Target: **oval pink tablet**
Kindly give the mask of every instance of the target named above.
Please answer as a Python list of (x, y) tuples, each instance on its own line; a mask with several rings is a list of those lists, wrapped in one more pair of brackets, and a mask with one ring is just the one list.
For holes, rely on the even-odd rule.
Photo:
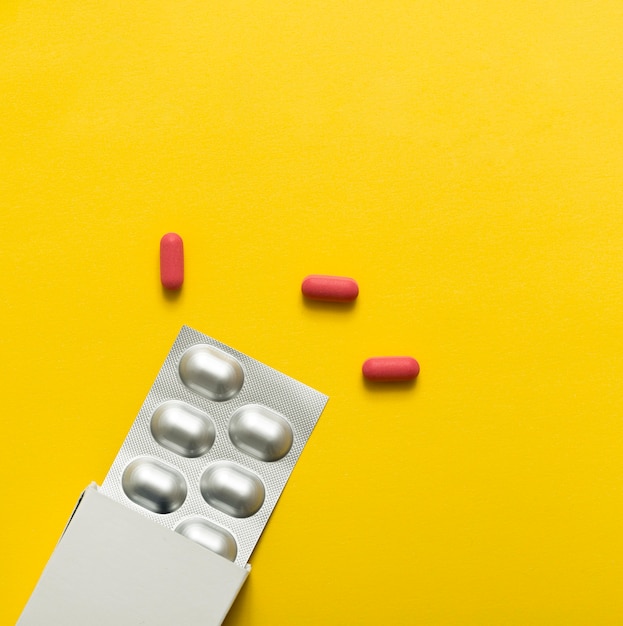
[(323, 275), (309, 275), (303, 280), (301, 289), (304, 296), (310, 299), (334, 302), (351, 302), (357, 298), (359, 291), (358, 284), (354, 279), (346, 277)]
[(177, 233), (167, 233), (162, 238), (160, 242), (160, 271), (161, 283), (166, 289), (175, 290), (180, 289), (183, 283), (184, 277), (184, 263), (183, 240)]
[(413, 380), (417, 377), (420, 371), (420, 367), (418, 362), (414, 358), (406, 356), (395, 356), (391, 357), (375, 357), (367, 359), (362, 366), (362, 371), (365, 378), (369, 380), (382, 382), (403, 381)]

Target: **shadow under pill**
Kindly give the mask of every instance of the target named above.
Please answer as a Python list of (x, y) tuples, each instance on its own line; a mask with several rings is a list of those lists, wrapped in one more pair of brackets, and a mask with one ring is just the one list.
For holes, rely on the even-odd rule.
[(307, 299), (304, 295), (302, 299), (304, 307), (310, 311), (323, 311), (340, 314), (350, 313), (355, 308), (356, 300), (348, 302), (336, 302)]
[(391, 391), (407, 391), (415, 388), (417, 382), (417, 378), (412, 380), (400, 381), (379, 381), (369, 380), (365, 378), (362, 378), (364, 386), (367, 390), (376, 392)]
[(179, 300), (181, 296), (182, 289), (173, 290), (165, 288), (164, 286), (161, 286), (163, 296), (167, 301), (171, 302), (175, 302)]

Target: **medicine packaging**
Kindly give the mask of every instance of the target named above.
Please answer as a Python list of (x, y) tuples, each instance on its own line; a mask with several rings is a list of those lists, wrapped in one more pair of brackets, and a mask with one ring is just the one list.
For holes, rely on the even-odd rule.
[(183, 326), (101, 486), (92, 485), (85, 490), (17, 625), (22, 626), (55, 626), (63, 624), (86, 624), (98, 626), (172, 625), (215, 626), (221, 623), (250, 571), (249, 558), (328, 399), (315, 390), (206, 335)]

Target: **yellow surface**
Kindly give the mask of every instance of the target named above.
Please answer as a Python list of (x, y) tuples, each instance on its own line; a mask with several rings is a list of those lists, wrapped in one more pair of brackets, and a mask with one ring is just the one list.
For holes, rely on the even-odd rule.
[[(181, 324), (186, 323), (332, 396), (252, 559), (253, 572), (226, 624), (619, 625), (623, 623), (623, 243), (623, 5), (619, 0), (526, 2), (344, 1), (64, 0), (1, 0), (0, 5), (0, 180), (2, 287), (2, 498), (0, 615), (4, 624), (13, 624), (37, 580), (81, 491), (92, 479), (101, 483)], [(398, 353), (417, 357), (423, 369), (415, 388), (370, 388), (361, 381), (360, 365), (367, 356)], [(300, 297), (300, 281), (308, 273), (344, 274), (359, 279), (361, 295), (353, 309), (306, 305)], [(159, 236), (174, 229), (186, 243), (187, 282), (179, 298), (166, 298), (159, 285), (157, 260)]]

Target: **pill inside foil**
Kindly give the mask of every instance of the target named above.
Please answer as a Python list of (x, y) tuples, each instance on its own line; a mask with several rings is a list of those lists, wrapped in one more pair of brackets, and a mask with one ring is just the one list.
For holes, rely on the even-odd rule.
[(104, 494), (216, 553), (242, 566), (246, 564), (328, 399), (325, 395), (185, 325), (177, 337), (114, 462), (102, 485)]

